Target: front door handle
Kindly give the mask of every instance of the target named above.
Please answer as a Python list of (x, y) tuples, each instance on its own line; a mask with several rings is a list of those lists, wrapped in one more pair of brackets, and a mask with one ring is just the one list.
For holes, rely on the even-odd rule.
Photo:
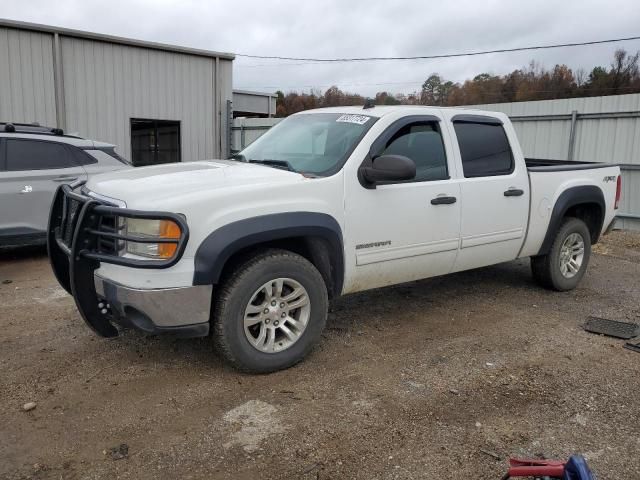
[(504, 192), (504, 196), (509, 197), (521, 196), (524, 194), (524, 190), (521, 189), (511, 188)]
[(61, 176), (53, 178), (53, 181), (58, 182), (71, 182), (76, 181), (78, 177), (76, 176)]
[(431, 200), (431, 204), (433, 205), (452, 204), (456, 202), (457, 201), (456, 197), (448, 196), (439, 196)]

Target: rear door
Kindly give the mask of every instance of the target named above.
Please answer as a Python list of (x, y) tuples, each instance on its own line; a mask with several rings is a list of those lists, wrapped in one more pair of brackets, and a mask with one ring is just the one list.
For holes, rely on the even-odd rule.
[(454, 272), (516, 259), (524, 241), (529, 211), (529, 187), (528, 176), (512, 127), (506, 129), (501, 120), (490, 116), (450, 114), (452, 122), (448, 125), (454, 137), (463, 177), (460, 182), (461, 194), (461, 234), (460, 251), (454, 265)]
[(75, 161), (71, 147), (61, 143), (23, 138), (5, 138), (2, 144), (5, 168), (0, 173), (0, 235), (7, 236), (24, 236), (28, 238), (44, 234), (47, 227), (49, 210), (55, 191), (60, 184), (73, 182), (80, 179), (86, 180), (85, 170)]

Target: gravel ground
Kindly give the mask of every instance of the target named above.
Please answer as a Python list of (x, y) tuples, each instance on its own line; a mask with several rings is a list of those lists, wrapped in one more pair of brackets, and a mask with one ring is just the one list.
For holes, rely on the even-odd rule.
[[(129, 333), (111, 341), (94, 336), (83, 324), (70, 297), (57, 286), (42, 250), (0, 252), (0, 479), (72, 479), (271, 479), (432, 479), (443, 478), (500, 479), (509, 456), (543, 455), (563, 458), (576, 451), (586, 455), (600, 479), (640, 479), (640, 354), (623, 349), (623, 341), (586, 333), (578, 326), (590, 315), (640, 323), (640, 235), (615, 232), (598, 245), (589, 270), (579, 289), (564, 294), (539, 289), (532, 281), (527, 260), (345, 297), (334, 303), (323, 342), (305, 362), (286, 371), (264, 376), (242, 375), (228, 368), (215, 356), (209, 339), (184, 340)], [(35, 402), (35, 409), (22, 410), (27, 402)]]

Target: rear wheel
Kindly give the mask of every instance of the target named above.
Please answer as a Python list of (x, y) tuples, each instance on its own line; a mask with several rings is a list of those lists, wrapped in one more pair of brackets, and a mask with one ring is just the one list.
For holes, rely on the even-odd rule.
[(299, 255), (283, 250), (270, 250), (252, 257), (238, 266), (235, 271), (224, 283), (214, 302), (213, 323), (214, 339), (220, 352), (232, 364), (240, 370), (257, 373), (266, 373), (290, 367), (304, 358), (320, 338), (326, 322), (328, 303), (327, 291), (322, 276), (311, 263)]
[(544, 287), (560, 291), (567, 291), (575, 288), (581, 280), (585, 273), (589, 262), (591, 250), (591, 237), (587, 225), (581, 220), (577, 218), (567, 217), (558, 231), (548, 254), (530, 258), (533, 275), (536, 281)]

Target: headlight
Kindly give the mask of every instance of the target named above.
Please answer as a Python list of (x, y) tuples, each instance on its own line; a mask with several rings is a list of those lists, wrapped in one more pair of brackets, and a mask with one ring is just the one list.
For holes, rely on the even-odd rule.
[(128, 218), (125, 220), (126, 232), (129, 237), (137, 237), (143, 240), (163, 239), (165, 242), (145, 242), (127, 241), (125, 251), (130, 254), (159, 259), (168, 259), (173, 257), (177, 250), (178, 244), (181, 234), (181, 230), (179, 226), (176, 222), (169, 220), (157, 220)]

